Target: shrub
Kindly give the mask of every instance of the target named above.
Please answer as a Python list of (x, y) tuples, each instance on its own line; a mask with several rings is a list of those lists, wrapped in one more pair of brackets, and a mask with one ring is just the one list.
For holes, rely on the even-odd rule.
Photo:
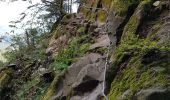
[(66, 69), (69, 65), (76, 61), (78, 57), (80, 57), (85, 54), (88, 49), (90, 45), (91, 44), (87, 42), (89, 42), (87, 38), (88, 38), (88, 35), (84, 35), (82, 36), (76, 37), (72, 39), (68, 45), (69, 46), (65, 46), (67, 47), (61, 49), (58, 53), (58, 54), (55, 59), (55, 60), (50, 66), (55, 70), (62, 70)]

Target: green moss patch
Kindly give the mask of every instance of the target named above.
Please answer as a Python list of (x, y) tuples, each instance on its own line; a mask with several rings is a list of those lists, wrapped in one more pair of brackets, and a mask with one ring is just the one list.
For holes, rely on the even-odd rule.
[(80, 27), (77, 31), (77, 33), (81, 34), (85, 34), (84, 33), (86, 29), (85, 27)]
[(116, 11), (119, 16), (125, 16), (127, 12), (129, 7), (133, 4), (138, 4), (139, 2), (139, 0), (113, 0), (112, 5), (113, 9)]
[(59, 73), (61, 74), (56, 74), (56, 76), (46, 91), (44, 95), (41, 96), (41, 100), (50, 100), (53, 95), (54, 94), (56, 90), (56, 86), (58, 86), (56, 84), (59, 79), (60, 79), (63, 74), (64, 73)]
[(44, 83), (46, 82), (41, 81), (39, 75), (37, 75), (31, 78), (31, 79), (26, 82), (24, 82), (22, 86), (21, 86), (19, 90), (18, 88), (16, 95), (16, 99), (24, 100), (28, 98), (30, 99), (30, 98), (34, 100), (40, 100), (42, 95), (44, 94), (47, 89), (49, 85), (49, 83)]
[[(87, 19), (89, 18), (90, 14), (88, 13), (90, 13), (90, 9), (84, 7), (80, 7), (80, 13), (82, 13)], [(87, 17), (88, 17), (88, 18), (87, 18)]]
[(116, 100), (122, 96), (125, 91), (129, 90), (131, 91), (128, 93), (126, 98), (127, 100), (131, 100), (133, 96), (134, 96), (136, 92), (142, 89), (144, 89), (150, 87), (158, 86), (162, 87), (166, 86), (166, 82), (167, 83), (164, 75), (160, 73), (156, 73), (152, 70), (148, 68), (144, 68), (144, 67), (141, 63), (141, 58), (139, 57), (133, 57), (130, 61), (127, 66), (121, 73), (112, 83), (111, 90), (109, 96), (109, 100)]
[(126, 39), (124, 38), (129, 37), (136, 34), (138, 28), (141, 23), (142, 20), (144, 15), (147, 11), (145, 10), (147, 10), (149, 5), (151, 5), (150, 2), (151, 4), (151, 0), (143, 0), (145, 1), (141, 1), (134, 13), (129, 20), (125, 27), (122, 35), (122, 39), (120, 40)]
[(4, 71), (0, 72), (0, 89), (4, 88), (4, 85), (5, 87), (8, 83), (11, 76), (10, 76), (12, 73), (12, 69), (5, 69)]
[(107, 12), (104, 10), (98, 10), (97, 15), (97, 21), (101, 22), (105, 22), (107, 17)]
[(67, 69), (69, 65), (78, 60), (76, 59), (84, 55), (90, 46), (90, 39), (89, 35), (81, 35), (83, 36), (78, 36), (73, 38), (66, 47), (62, 48), (58, 53), (55, 59), (55, 61), (49, 66), (55, 70), (62, 70)]
[[(160, 71), (155, 71), (154, 67), (158, 66), (166, 69), (167, 65), (169, 64), (166, 59), (162, 58), (166, 61), (164, 61), (161, 59), (151, 62), (151, 64), (147, 65), (143, 64), (142, 62), (143, 56), (149, 52), (151, 50), (158, 50), (164, 52), (166, 51), (167, 53), (170, 49), (170, 47), (163, 45), (158, 45), (158, 41), (152, 41), (148, 38), (144, 39), (141, 39), (132, 32), (135, 30), (136, 30), (136, 26), (129, 23), (130, 26), (133, 26), (127, 30), (125, 30), (131, 34), (129, 34), (125, 37), (127, 38), (122, 39), (121, 43), (117, 49), (115, 51), (112, 58), (113, 58), (113, 69), (119, 69), (120, 72), (119, 73), (115, 79), (113, 80), (109, 97), (110, 100), (115, 100), (120, 99), (120, 97), (127, 91), (131, 91), (125, 96), (127, 96), (126, 99), (128, 100), (132, 100), (135, 94), (136, 93), (142, 89), (153, 87), (166, 87), (168, 82), (166, 81), (166, 77), (165, 77), (169, 72)], [(130, 62), (128, 58), (123, 61), (124, 56), (127, 55), (128, 53), (131, 57), (130, 56)], [(123, 67), (123, 69), (121, 68), (118, 67)], [(136, 23), (135, 20), (134, 23)]]

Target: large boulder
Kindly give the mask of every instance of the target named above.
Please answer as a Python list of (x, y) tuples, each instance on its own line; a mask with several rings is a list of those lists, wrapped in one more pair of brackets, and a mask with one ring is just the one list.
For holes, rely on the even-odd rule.
[[(90, 98), (94, 98), (90, 100), (96, 100), (96, 98), (102, 94), (102, 87), (104, 76), (105, 57), (99, 54), (95, 53), (90, 53), (83, 57), (78, 61), (77, 62), (72, 64), (65, 73), (61, 76), (62, 78), (57, 79), (59, 80), (54, 80), (54, 85), (57, 85), (57, 90), (54, 91), (49, 98), (46, 98), (47, 94), (48, 95), (48, 91), (52, 91), (49, 89), (47, 92), (47, 93), (43, 98), (44, 100), (53, 99), (59, 99), (67, 97), (67, 98), (70, 97), (71, 99), (72, 100), (77, 100), (73, 98), (82, 98), (82, 100), (89, 100), (89, 99)], [(91, 95), (94, 94), (96, 95)]]

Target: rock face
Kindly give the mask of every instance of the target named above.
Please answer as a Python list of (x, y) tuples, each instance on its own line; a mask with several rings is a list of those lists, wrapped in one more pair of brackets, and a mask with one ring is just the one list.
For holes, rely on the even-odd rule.
[[(117, 75), (115, 77), (112, 83), (111, 89), (109, 95), (109, 100), (123, 100), (127, 99), (138, 100), (166, 100), (170, 99), (169, 96), (169, 73), (167, 67), (170, 67), (169, 62), (170, 58), (169, 47), (169, 30), (168, 20), (164, 21), (161, 19), (168, 19), (169, 13), (169, 4), (165, 1), (159, 1), (160, 3), (159, 7), (157, 6), (153, 7), (153, 3), (155, 6), (155, 0), (145, 1), (146, 0), (139, 2), (138, 6), (135, 9), (129, 20), (125, 26), (122, 35), (120, 44), (117, 52), (112, 56), (114, 65), (116, 68)], [(131, 54), (128, 57), (127, 54)]]
[[(81, 98), (82, 100), (86, 100), (90, 98), (92, 99), (90, 100), (96, 100), (98, 96), (102, 94), (102, 84), (103, 80), (104, 68), (105, 63), (101, 55), (97, 54), (89, 54), (79, 60), (78, 62), (72, 64), (68, 70), (65, 73), (63, 77), (64, 77), (63, 79), (59, 80), (57, 80), (61, 82), (57, 85), (62, 86), (56, 91), (55, 95), (50, 99), (58, 99), (63, 98), (69, 95), (71, 100), (74, 100), (74, 98)], [(72, 93), (73, 96), (72, 97), (70, 93)], [(94, 94), (96, 95), (91, 95)]]
[[(14, 82), (15, 84), (10, 83), (9, 77), (12, 72), (10, 74), (5, 71), (0, 71), (0, 89), (6, 87), (5, 84), (9, 83), (9, 87), (18, 87), (13, 90), (16, 93), (10, 94), (15, 96), (22, 87), (25, 84), (29, 84), (30, 88), (24, 88), (28, 95), (23, 98), (27, 100), (27, 99), (54, 100), (104, 100), (104, 93), (109, 100), (170, 100), (170, 88), (169, 90), (170, 82), (170, 1), (163, 0), (159, 1), (153, 0), (81, 0), (78, 14), (68, 14), (64, 16), (60, 23), (53, 32), (49, 45), (46, 51), (47, 57), (53, 59), (48, 61), (45, 67), (39, 62), (32, 63), (20, 71), (16, 69), (17, 75), (23, 76), (20, 79), (29, 83)], [(45, 74), (41, 75), (41, 79), (34, 78), (37, 74), (38, 69), (42, 69), (46, 70), (51, 68), (50, 63), (52, 63), (52, 71), (44, 72)], [(16, 77), (12, 79), (14, 81), (19, 78)], [(37, 93), (39, 93), (37, 97)]]
[(169, 100), (170, 98), (170, 91), (165, 89), (154, 88), (152, 89), (142, 90), (138, 93), (136, 97), (137, 97), (137, 100)]

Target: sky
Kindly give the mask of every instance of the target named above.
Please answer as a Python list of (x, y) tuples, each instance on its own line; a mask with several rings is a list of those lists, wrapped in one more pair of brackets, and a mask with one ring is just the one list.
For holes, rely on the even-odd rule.
[[(12, 34), (14, 33), (10, 33), (11, 28), (9, 27), (10, 23), (8, 22), (13, 21), (14, 21), (18, 19), (19, 18), (19, 14), (20, 14), (26, 10), (26, 8), (30, 6), (31, 5), (30, 3), (26, 1), (19, 0), (11, 3), (7, 2), (0, 2), (0, 38), (1, 36), (5, 36), (8, 37), (5, 39), (9, 39), (8, 38), (11, 34)], [(1, 41), (3, 42), (0, 42), (0, 55), (2, 51), (10, 45), (11, 44), (5, 41)], [(73, 4), (72, 9), (74, 14), (75, 12), (76, 14), (78, 7), (78, 5), (77, 4)], [(32, 0), (32, 2), (33, 4), (38, 3), (42, 0)], [(21, 32), (21, 30), (16, 31), (15, 29), (15, 32)], [(0, 61), (1, 59), (1, 54), (0, 56)], [(75, 0), (73, 0), (74, 3)], [(0, 0), (1, 1), (3, 0)]]
[[(31, 5), (30, 3), (25, 1), (19, 0), (20, 1), (12, 2), (13, 3), (5, 2), (0, 2), (0, 37), (5, 35), (6, 36), (10, 35), (5, 33), (8, 33), (13, 34), (11, 33), (10, 33), (10, 29), (9, 25), (10, 23), (8, 22), (13, 21), (14, 21), (18, 19), (19, 18), (19, 14), (20, 14), (25, 11), (27, 7)], [(6, 43), (4, 40), (3, 43), (0, 43), (0, 49), (7, 47), (9, 44), (10, 43)], [(77, 7), (78, 7), (75, 3), (72, 8), (74, 13), (77, 11)], [(33, 2), (33, 4), (38, 3), (42, 0), (32, 0)], [(22, 30), (17, 30), (20, 31)], [(16, 33), (16, 30), (15, 31)], [(6, 44), (8, 45), (5, 45)]]
[[(14, 2), (13, 3), (5, 2), (0, 2), (0, 37), (2, 36), (6, 36), (8, 40), (8, 37), (12, 34), (8, 34), (6, 33), (10, 33), (10, 31), (9, 22), (12, 21), (17, 20), (18, 17), (19, 19), (19, 14), (23, 12), (30, 4), (30, 3), (22, 1), (22, 0)], [(5, 41), (1, 41), (3, 42), (0, 42), (0, 60), (2, 60), (3, 62), (4, 59), (1, 54), (2, 53), (5, 51), (5, 47), (6, 48), (11, 44)], [(34, 2), (35, 3), (41, 1), (39, 0), (33, 0)]]
[[(8, 36), (11, 34), (7, 34), (5, 33), (10, 33), (10, 29), (9, 25), (10, 23), (8, 22), (17, 20), (18, 17), (19, 19), (19, 14), (25, 11), (26, 8), (31, 5), (30, 3), (25, 1), (19, 0), (20, 1), (12, 2), (13, 3), (5, 2), (0, 2), (0, 37), (3, 36)], [(0, 43), (0, 50), (2, 50), (10, 45), (8, 42), (3, 41), (1, 42)], [(40, 2), (40, 0), (33, 0), (33, 4), (34, 3)]]

